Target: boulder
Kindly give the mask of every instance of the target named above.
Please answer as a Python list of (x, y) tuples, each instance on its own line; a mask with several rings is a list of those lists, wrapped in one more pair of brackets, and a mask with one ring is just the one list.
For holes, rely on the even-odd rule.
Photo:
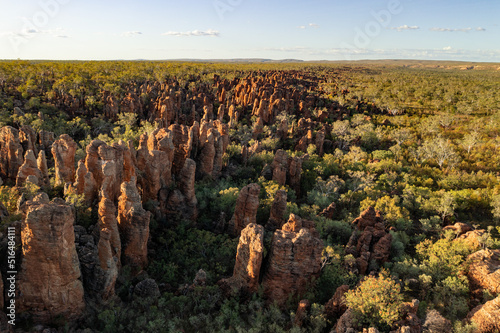
[(467, 316), (469, 320), (475, 324), (477, 328), (474, 332), (481, 333), (500, 332), (500, 296), (494, 299), (476, 307)]
[(468, 256), (469, 268), (467, 274), (472, 288), (487, 289), (491, 294), (496, 295), (500, 294), (500, 250), (494, 250), (484, 249), (476, 252)]

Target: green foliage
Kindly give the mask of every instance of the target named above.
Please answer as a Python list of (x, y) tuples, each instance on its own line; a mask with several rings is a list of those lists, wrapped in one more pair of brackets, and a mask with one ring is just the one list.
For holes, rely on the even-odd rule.
[(427, 239), (419, 243), (416, 247), (416, 252), (421, 262), (420, 269), (424, 272), (432, 277), (433, 281), (441, 281), (452, 275), (457, 275), (459, 271), (463, 269), (463, 265), (467, 256), (472, 253), (473, 249), (468, 246), (468, 244), (461, 240), (452, 240), (449, 238), (442, 238), (435, 242)]
[(400, 318), (400, 314), (402, 309), (403, 297), (400, 286), (386, 273), (382, 273), (377, 277), (370, 276), (361, 282), (358, 288), (348, 291), (345, 295), (347, 306), (353, 310), (353, 314), (356, 322), (360, 327), (376, 327), (381, 329), (385, 329), (392, 326), (392, 324)]

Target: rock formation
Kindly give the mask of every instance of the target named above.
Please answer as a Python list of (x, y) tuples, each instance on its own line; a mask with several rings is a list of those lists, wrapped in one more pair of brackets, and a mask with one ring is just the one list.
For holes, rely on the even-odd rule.
[(369, 207), (357, 218), (352, 222), (358, 228), (352, 234), (346, 247), (346, 253), (351, 254), (356, 258), (357, 272), (363, 275), (367, 273), (370, 262), (374, 261), (381, 265), (389, 259), (392, 239), (392, 235), (385, 231), (385, 227), (379, 212), (376, 212), (373, 207)]
[(32, 176), (36, 177), (34, 184), (36, 185), (40, 185), (43, 183), (44, 177), (42, 173), (38, 167), (37, 160), (32, 150), (28, 150), (25, 154), (24, 162), (19, 169), (16, 180), (16, 186), (23, 186), (28, 176)]
[(276, 153), (272, 164), (271, 165), (272, 171), (273, 173), (272, 180), (276, 181), (279, 185), (284, 186), (286, 182), (287, 170), (287, 159), (288, 161), (287, 153), (283, 150), (279, 149)]
[(40, 184), (47, 185), (49, 184), (49, 180), (48, 169), (47, 165), (46, 154), (44, 150), (40, 150), (38, 155), (37, 162), (37, 166), (41, 173), (42, 177), (42, 179), (40, 179)]
[(260, 185), (253, 183), (242, 188), (239, 194), (236, 202), (235, 209), (233, 216), (229, 223), (229, 230), (232, 235), (238, 236), (243, 229), (248, 225), (252, 223), (256, 223), (256, 219), (257, 211), (259, 205), (259, 201)]
[(500, 294), (500, 250), (491, 250), (487, 249), (475, 252), (468, 257), (469, 267), (467, 274), (472, 288), (486, 289), (487, 290), (494, 295)]
[(149, 236), (149, 232), (150, 212), (147, 212), (142, 206), (141, 198), (136, 186), (136, 180), (133, 176), (129, 182), (123, 182), (121, 186), (121, 193), (118, 204), (118, 224), (120, 233), (122, 248), (122, 263), (125, 265), (130, 265), (135, 273), (143, 269), (148, 264), (147, 253), (147, 244)]
[(189, 158), (185, 160), (184, 165), (179, 174), (177, 188), (171, 194), (168, 199), (167, 206), (168, 210), (172, 212), (180, 213), (183, 218), (195, 221), (197, 217), (197, 200), (194, 187), (195, 183), (196, 164), (193, 160)]
[(19, 295), (18, 300), (18, 310), (22, 312), (27, 310), (31, 312), (36, 322), (46, 322), (60, 315), (70, 319), (74, 319), (80, 316), (84, 309), (83, 288), (80, 278), (80, 271), (79, 262), (75, 246), (75, 238), (73, 225), (74, 221), (73, 209), (61, 199), (56, 198), (49, 203), (47, 195), (40, 195), (25, 204), (26, 216), (22, 224), (21, 236), (22, 240), (22, 258), (21, 269), (18, 278)]
[(338, 318), (347, 310), (347, 306), (345, 302), (345, 296), (344, 298), (345, 293), (349, 290), (349, 285), (343, 285), (338, 287), (335, 292), (333, 296), (327, 303), (325, 306), (325, 311), (326, 315), (330, 318)]
[(302, 327), (303, 323), (306, 318), (311, 305), (309, 300), (305, 299), (299, 302), (296, 313), (295, 312), (294, 324), (295, 326)]
[(260, 225), (253, 223), (246, 226), (241, 232), (238, 245), (235, 265), (232, 277), (228, 279), (228, 283), (235, 289), (251, 293), (256, 292), (258, 288), (260, 271), (263, 257), (264, 245), (264, 228)]
[(71, 183), (72, 184), (75, 178), (75, 154), (77, 149), (77, 145), (69, 135), (63, 134), (53, 143), (51, 151), (54, 157), (55, 165), (55, 181), (56, 185), (63, 185), (67, 183)]
[(266, 225), (266, 229), (273, 231), (277, 229), (281, 228), (284, 221), (283, 216), (285, 212), (287, 204), (287, 192), (284, 190), (278, 190), (274, 197), (273, 203), (271, 207), (270, 217)]
[(114, 295), (114, 288), (120, 267), (121, 247), (121, 243), (119, 231), (116, 214), (116, 208), (112, 201), (103, 195), (98, 208), (100, 234), (98, 245), (97, 244), (100, 267), (104, 275), (101, 296), (104, 301), (110, 298)]
[(4, 180), (9, 180), (15, 183), (18, 172), (18, 170), (23, 163), (23, 149), (20, 143), (19, 136), (19, 131), (9, 126), (5, 126), (0, 129), (0, 178)]
[(336, 205), (333, 201), (332, 203), (321, 212), (320, 215), (321, 216), (325, 217), (329, 219), (333, 219), (334, 213), (335, 213)]
[(500, 296), (494, 299), (476, 307), (468, 315), (468, 319), (475, 324), (478, 328), (473, 332), (481, 333), (500, 332)]
[(313, 279), (319, 276), (321, 265), (321, 257), (323, 246), (322, 240), (315, 236), (316, 232), (314, 228), (307, 228), (303, 226), (302, 220), (298, 217), (292, 214), (288, 222), (283, 225), (281, 230), (276, 230), (274, 233), (269, 258), (269, 265), (264, 277), (263, 282), (265, 293), (269, 301), (275, 301), (279, 306), (283, 306), (291, 295), (300, 297), (307, 289), (310, 285)]

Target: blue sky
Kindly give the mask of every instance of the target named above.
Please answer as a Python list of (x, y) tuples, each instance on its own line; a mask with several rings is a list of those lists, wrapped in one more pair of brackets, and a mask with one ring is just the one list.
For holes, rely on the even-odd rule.
[(482, 61), (500, 62), (500, 0), (465, 1), (461, 0), (351, 0), (286, 0), (183, 0), (171, 1), (149, 0), (136, 1), (126, 0), (26, 0), (20, 1), (0, 0), (0, 59), (53, 59), (57, 60), (160, 59), (194, 58), (201, 59), (256, 58), (318, 60), (413, 59)]

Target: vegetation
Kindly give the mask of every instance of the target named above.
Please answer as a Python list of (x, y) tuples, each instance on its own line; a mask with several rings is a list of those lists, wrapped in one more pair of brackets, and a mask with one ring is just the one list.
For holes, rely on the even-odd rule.
[[(313, 96), (315, 102), (307, 111), (312, 119), (326, 126), (324, 150), (321, 154), (313, 143), (304, 151), (297, 151), (299, 119), (303, 117), (295, 106), (292, 114), (282, 113), (257, 136), (252, 138), (252, 127), (257, 121), (251, 114), (253, 104), (241, 109), (241, 118), (230, 130), (230, 144), (223, 158), (223, 170), (220, 179), (196, 178), (196, 192), (199, 213), (196, 226), (180, 218), (151, 220), (150, 263), (144, 275), (133, 279), (123, 276), (116, 287), (119, 299), (109, 305), (95, 308), (82, 325), (101, 332), (286, 332), (329, 332), (338, 320), (324, 315), (324, 306), (339, 286), (346, 284), (351, 287), (345, 298), (360, 327), (374, 326), (386, 333), (400, 317), (403, 301), (420, 300), (419, 317), (433, 308), (452, 321), (457, 332), (468, 331), (462, 322), (470, 309), (471, 287), (465, 275), (468, 255), (477, 250), (441, 228), (459, 221), (488, 231), (480, 246), (500, 249), (500, 71), (486, 63), (480, 70), (461, 70), (461, 63), (444, 63), (440, 69), (430, 63), (338, 63), (243, 64), (168, 62), (50, 62), (4, 61), (0, 63), (0, 127), (29, 125), (36, 131), (52, 131), (57, 136), (67, 132), (78, 144), (77, 159), (82, 158), (89, 141), (98, 138), (108, 143), (131, 140), (137, 148), (140, 134), (152, 132), (157, 125), (149, 112), (159, 93), (140, 88), (151, 83), (176, 83), (176, 92), (195, 95), (197, 86), (214, 93), (214, 75), (229, 80), (250, 77), (262, 78), (269, 69), (300, 73), (303, 77), (294, 88), (302, 97)], [(324, 263), (320, 277), (306, 295), (312, 304), (301, 327), (293, 324), (297, 303), (283, 310), (267, 303), (262, 290), (252, 295), (226, 296), (216, 282), (232, 275), (238, 240), (218, 231), (218, 221), (231, 219), (240, 189), (252, 182), (261, 184), (260, 203), (256, 218), (261, 225), (267, 222), (274, 195), (280, 189), (287, 189), (286, 219), (291, 212), (313, 221), (324, 243)], [(373, 269), (375, 275), (362, 278), (351, 271), (349, 266), (356, 260), (344, 250), (353, 231), (352, 221), (369, 205), (381, 212), (392, 235), (391, 257), (381, 270)], [(278, 149), (284, 149), (289, 156), (304, 156), (301, 181), (296, 188), (277, 184), (265, 173)], [(33, 194), (38, 189), (17, 187), (6, 181), (0, 188), (0, 200), (12, 215), (1, 227), (20, 218), (16, 213), (18, 197)], [(97, 223), (95, 207), (88, 207), (81, 196), (69, 195), (65, 199), (75, 206), (78, 224), (88, 228)], [(161, 297), (153, 300), (138, 299), (129, 288), (146, 277), (152, 277), (160, 285)], [(199, 268), (207, 272), (207, 286), (189, 288)], [(142, 104), (131, 113), (122, 103), (133, 93)], [(261, 149), (244, 161), (242, 150), (258, 142)], [(48, 185), (44, 189), (50, 197), (62, 196), (63, 189)], [(319, 214), (334, 201), (335, 215), (331, 219)], [(277, 133), (282, 120), (288, 121), (288, 132), (280, 139)], [(157, 208), (153, 201), (144, 206), (153, 213)], [(266, 237), (265, 262), (271, 238), (269, 232)], [(319, 122), (322, 111), (330, 115)], [(109, 112), (114, 104), (119, 112)], [(183, 105), (182, 113), (192, 112)], [(320, 127), (310, 129), (316, 135)]]

